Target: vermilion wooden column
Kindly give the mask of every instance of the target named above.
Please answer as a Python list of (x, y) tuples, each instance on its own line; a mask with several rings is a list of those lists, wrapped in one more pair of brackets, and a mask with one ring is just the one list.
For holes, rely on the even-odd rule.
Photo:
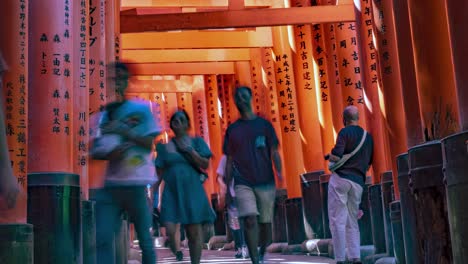
[(190, 135), (194, 135), (195, 134), (194, 125), (194, 116), (192, 102), (192, 97), (191, 93), (185, 92), (181, 92), (177, 93), (177, 104), (179, 109), (183, 109), (189, 114), (190, 120)]
[[(16, 175), (21, 192), (18, 198), (15, 208), (8, 210), (0, 210), (0, 223), (26, 222), (27, 200), (27, 185), (28, 159), (27, 160), (28, 148), (27, 142), (28, 136), (28, 86), (29, 82), (28, 73), (28, 37), (29, 33), (28, 26), (29, 15), (28, 10), (28, 1), (8, 1), (3, 3), (0, 12), (0, 35), (5, 36), (0, 42), (0, 49), (8, 67), (8, 71), (4, 73), (3, 82), (0, 82), (0, 93), (3, 93), (0, 98), (5, 99), (0, 104), (3, 110), (5, 120), (4, 127), (6, 133), (13, 175)], [(1, 164), (5, 162), (5, 166), (9, 166), (6, 155), (9, 154), (2, 151)]]
[[(89, 104), (90, 126), (89, 128), (90, 138), (95, 136), (99, 113), (103, 110), (106, 103), (106, 88), (105, 90), (106, 78), (105, 73), (106, 69), (105, 65), (106, 61), (105, 30), (105, 17), (104, 19), (105, 7), (104, 0), (90, 0), (89, 5), (89, 62), (88, 66), (89, 72)], [(99, 188), (103, 186), (105, 170), (107, 163), (106, 161), (96, 160), (89, 160), (89, 188)]]
[(408, 4), (407, 1), (394, 1), (393, 3), (394, 19), (396, 31), (395, 32), (398, 48), (397, 47), (398, 56), (397, 56), (400, 69), (403, 103), (405, 109), (406, 131), (407, 143), (409, 148), (422, 143), (424, 139), (423, 136), (422, 120), (418, 95), (416, 77), (413, 45), (411, 38), (411, 30), (409, 18)]
[[(283, 148), (282, 132), (280, 122), (280, 117), (279, 113), (277, 91), (276, 87), (275, 68), (273, 53), (271, 48), (262, 48), (261, 51), (262, 53), (263, 81), (266, 85), (266, 90), (265, 99), (266, 97), (265, 107), (266, 119), (271, 122), (275, 130), (280, 143), (279, 150), (280, 154), (282, 158), (282, 167), (284, 171), (285, 166), (285, 162)], [(283, 188), (287, 188), (287, 181), (279, 182), (276, 177), (276, 183), (278, 187)]]
[[(393, 15), (393, 1), (384, 1), (380, 2), (376, 1), (373, 7), (374, 12), (376, 38), (379, 51), (382, 76), (383, 90), (385, 105), (385, 115), (387, 123), (388, 135), (391, 157), (394, 182), (398, 182), (398, 172), (396, 156), (407, 151), (408, 147), (406, 133), (405, 113), (403, 103), (400, 72), (397, 56), (398, 57), (395, 33), (395, 27)], [(394, 185), (396, 199), (399, 199), (398, 185)]]
[(275, 27), (273, 30), (273, 37), (274, 45), (273, 49), (275, 57), (276, 86), (277, 90), (278, 100), (280, 115), (280, 122), (282, 131), (283, 147), (282, 146), (285, 163), (285, 167), (282, 171), (287, 182), (288, 197), (292, 198), (297, 197), (301, 197), (301, 191), (299, 175), (305, 172), (302, 145), (300, 132), (299, 115), (297, 100), (297, 93), (295, 84), (291, 50), (288, 39), (288, 31), (287, 27)]
[(221, 133), (221, 127), (219, 115), (218, 110), (218, 92), (216, 79), (216, 75), (205, 75), (205, 93), (206, 99), (207, 115), (210, 143), (210, 148), (213, 154), (213, 157), (210, 162), (210, 173), (211, 171), (210, 179), (212, 183), (214, 192), (217, 190), (216, 171), (219, 161), (222, 155), (222, 149), (223, 139)]
[[(298, 115), (300, 127), (299, 134), (301, 138), (304, 163), (305, 168), (308, 172), (312, 171), (323, 170), (324, 164), (321, 135), (316, 92), (313, 58), (312, 41), (312, 32), (311, 25), (295, 25), (293, 30), (294, 34), (295, 46), (292, 55), (295, 85), (295, 90), (297, 94)], [(310, 6), (310, 2), (303, 0), (293, 0), (291, 5), (297, 7), (304, 6)]]
[(239, 61), (235, 62), (235, 74), (236, 86), (246, 86), (251, 87), (252, 83), (251, 82), (250, 63), (247, 61)]
[(54, 1), (46, 5), (38, 1), (33, 1), (28, 4), (30, 9), (29, 34), (29, 99), (29, 109), (31, 114), (29, 120), (29, 135), (28, 172), (52, 171), (67, 172), (73, 172), (72, 154), (73, 138), (73, 122), (72, 117), (73, 99), (72, 58), (73, 60), (72, 19), (73, 7), (70, 2)]
[[(105, 18), (105, 33), (106, 39), (105, 43), (106, 55), (106, 65), (110, 63), (115, 61), (118, 56), (117, 52), (121, 52), (118, 46), (120, 45), (120, 0), (106, 0), (105, 3), (105, 12), (104, 16)], [(106, 85), (106, 95), (109, 101), (114, 101), (115, 95), (115, 89), (113, 85)], [(106, 83), (109, 84), (109, 82)]]
[[(321, 131), (322, 147), (323, 153), (329, 153), (335, 144), (333, 126), (333, 116), (331, 100), (331, 89), (335, 89), (335, 86), (331, 84), (330, 80), (334, 81), (334, 72), (330, 72), (328, 69), (327, 50), (326, 51), (325, 37), (323, 31), (323, 24), (314, 24), (312, 27), (312, 43), (313, 57), (315, 81), (316, 93), (318, 105), (319, 122)], [(327, 166), (324, 166), (326, 172), (330, 173)], [(322, 159), (325, 165), (328, 164)], [(341, 103), (341, 95), (339, 99)]]
[(258, 48), (250, 49), (251, 61), (250, 60), (251, 71), (252, 93), (253, 93), (252, 104), (254, 113), (265, 118), (265, 90), (262, 75), (262, 62), (261, 58), (262, 58), (261, 50)]
[(88, 165), (89, 119), (89, 71), (88, 67), (89, 55), (89, 37), (88, 33), (89, 27), (89, 0), (73, 1), (74, 8), (73, 21), (73, 85), (74, 100), (73, 131), (74, 136), (73, 149), (73, 172), (80, 175), (80, 181), (82, 198), (88, 200)]
[(164, 132), (166, 132), (169, 127), (167, 127), (166, 120), (166, 114), (164, 106), (164, 102), (163, 98), (162, 93), (154, 93), (150, 95), (151, 101), (153, 105), (153, 116), (154, 116), (157, 123), (161, 126), (162, 130), (163, 131), (159, 137), (158, 135), (157, 141), (162, 140), (163, 142), (167, 142), (166, 134)]
[(362, 70), (360, 61), (361, 57), (359, 49), (359, 41), (357, 35), (357, 28), (355, 22), (341, 22), (335, 24), (334, 31), (335, 31), (336, 45), (341, 87), (343, 101), (343, 105), (354, 105), (358, 107), (360, 115), (359, 125), (367, 129), (366, 122), (364, 104), (363, 88), (364, 84), (361, 74)]
[[(384, 172), (390, 170), (392, 162), (392, 156), (389, 149), (387, 132), (386, 128), (390, 128), (386, 122), (384, 114), (386, 114), (384, 100), (382, 93), (383, 92), (380, 75), (381, 75), (380, 66), (378, 62), (379, 51), (376, 47), (373, 25), (373, 18), (371, 1), (365, 0), (361, 0), (361, 7), (358, 16), (358, 23), (360, 30), (361, 48), (364, 78), (364, 93), (367, 100), (365, 101), (366, 119), (369, 129), (374, 141), (374, 155), (372, 167), (373, 171), (373, 177), (374, 183), (380, 182), (380, 176)], [(398, 174), (396, 170), (393, 174), (396, 178)], [(403, 123), (404, 118), (401, 119)]]
[(467, 2), (465, 1), (446, 0), (448, 19), (450, 34), (452, 57), (455, 74), (455, 79), (457, 90), (458, 105), (460, 117), (461, 130), (468, 130), (468, 74), (468, 66), (465, 59), (468, 58), (468, 36), (465, 32), (465, 27), (468, 23), (468, 17), (466, 11), (468, 9)]
[(453, 62), (450, 50), (451, 50), (445, 5), (444, 1), (430, 0), (422, 2), (411, 0), (408, 2), (415, 62), (417, 85), (424, 131), (426, 140), (430, 140), (439, 139), (458, 131), (460, 127), (459, 122), (458, 101), (457, 103)]
[(224, 75), (217, 75), (216, 78), (216, 82), (218, 94), (219, 103), (219, 107), (221, 115), (220, 117), (221, 135), (224, 139), (224, 135), (228, 125), (227, 124), (227, 119), (226, 115), (227, 115), (226, 103), (226, 99), (224, 93)]
[(224, 93), (226, 101), (227, 119), (227, 124), (228, 126), (234, 122), (239, 118), (239, 113), (235, 104), (234, 100), (234, 96), (233, 96), (235, 88), (235, 76), (231, 74), (227, 74), (223, 76), (224, 86)]
[[(328, 55), (326, 56), (327, 62), (327, 70), (329, 74), (330, 83), (330, 100), (332, 111), (333, 129), (334, 138), (335, 140), (339, 131), (343, 126), (342, 116), (343, 106), (341, 86), (338, 62), (337, 47), (335, 33), (335, 23), (328, 23), (323, 26), (324, 27), (323, 31), (324, 35), (325, 49)], [(329, 5), (336, 4), (331, 0), (321, 0), (320, 3), (322, 5)]]
[(193, 107), (195, 128), (195, 135), (203, 138), (208, 145), (210, 145), (209, 136), (207, 117), (207, 107), (204, 89), (204, 76), (196, 76), (193, 83), (192, 92)]

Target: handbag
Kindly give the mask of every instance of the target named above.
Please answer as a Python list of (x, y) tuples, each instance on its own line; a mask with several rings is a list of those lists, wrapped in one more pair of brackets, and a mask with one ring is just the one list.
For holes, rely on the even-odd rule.
[(185, 152), (180, 149), (173, 137), (172, 140), (172, 141), (176, 147), (176, 149), (189, 163), (195, 170), (199, 173), (200, 181), (202, 184), (208, 179), (208, 173), (197, 165), (193, 159), (189, 156), (188, 157), (188, 153)]
[(330, 171), (334, 172), (341, 167), (353, 156), (360, 150), (364, 143), (368, 132), (364, 131), (362, 138), (359, 144), (351, 153), (343, 155), (341, 159), (340, 160), (336, 162), (331, 162), (330, 160), (328, 167)]

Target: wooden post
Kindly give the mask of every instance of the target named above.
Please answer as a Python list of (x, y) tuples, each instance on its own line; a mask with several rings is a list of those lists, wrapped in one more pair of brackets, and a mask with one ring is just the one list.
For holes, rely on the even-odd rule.
[(421, 115), (423, 119), (423, 127), (426, 141), (442, 138), (459, 131), (459, 114), (456, 93), (454, 70), (449, 37), (445, 2), (435, 0), (421, 1), (410, 0), (408, 3), (416, 72), (416, 76), (420, 106)]
[[(361, 0), (361, 5), (358, 23), (360, 31), (361, 48), (364, 77), (364, 92), (367, 99), (365, 102), (366, 117), (369, 130), (372, 135), (374, 142), (374, 155), (372, 167), (373, 171), (373, 183), (380, 183), (379, 175), (391, 169), (392, 157), (389, 147), (386, 127), (389, 128), (388, 123), (386, 124), (385, 108), (384, 99), (382, 95), (382, 87), (380, 75), (379, 52), (376, 48), (376, 44), (374, 40), (375, 36), (373, 25), (372, 6), (371, 1)], [(397, 171), (395, 171), (392, 176), (397, 177)], [(403, 123), (404, 118), (401, 119)]]
[(85, 0), (73, 1), (74, 8), (73, 23), (73, 85), (74, 101), (73, 130), (74, 134), (73, 151), (73, 171), (80, 176), (80, 182), (82, 199), (86, 200), (89, 198), (88, 181), (88, 165), (89, 161), (88, 157), (89, 127), (89, 70), (88, 66), (89, 56), (89, 37), (88, 33), (89, 27), (89, 1)]
[[(263, 81), (266, 85), (266, 91), (265, 98), (266, 96), (265, 109), (266, 117), (272, 124), (274, 128), (280, 143), (279, 150), (280, 154), (282, 158), (282, 168), (285, 169), (285, 162), (283, 148), (282, 132), (280, 122), (280, 114), (278, 106), (278, 98), (276, 86), (275, 69), (273, 53), (271, 48), (261, 48), (262, 56), (262, 65), (263, 69), (262, 73)], [(286, 188), (287, 184), (287, 181), (279, 182), (276, 176), (276, 185), (280, 188)]]
[(226, 116), (227, 112), (226, 105), (226, 100), (224, 92), (224, 75), (216, 75), (217, 88), (218, 94), (219, 107), (218, 111), (220, 112), (220, 118), (221, 134), (221, 138), (224, 138), (225, 132), (227, 128), (227, 120)]
[[(89, 115), (90, 119), (89, 128), (89, 135), (90, 139), (94, 137), (98, 123), (98, 118), (106, 103), (106, 91), (105, 87), (106, 81), (106, 75), (105, 77), (106, 67), (105, 24), (105, 20), (104, 16), (105, 10), (104, 0), (90, 0), (89, 5), (89, 63), (88, 67), (89, 71)], [(89, 188), (99, 188), (103, 186), (106, 166), (108, 162), (100, 160), (93, 160), (89, 159)]]
[[(323, 170), (324, 164), (320, 125), (319, 119), (318, 106), (316, 91), (317, 87), (315, 86), (316, 82), (314, 72), (312, 41), (312, 32), (311, 25), (296, 25), (293, 30), (294, 36), (295, 46), (292, 53), (293, 70), (294, 70), (295, 89), (297, 94), (297, 102), (299, 118), (300, 130), (299, 130), (302, 143), (304, 166), (307, 172)], [(293, 0), (292, 5), (296, 7), (306, 6), (310, 6), (310, 1), (300, 0)]]
[(300, 178), (298, 176), (305, 172), (302, 145), (300, 132), (299, 115), (293, 68), (291, 48), (289, 45), (288, 27), (277, 27), (273, 29), (273, 40), (274, 44), (273, 51), (274, 51), (277, 92), (280, 115), (280, 122), (282, 130), (283, 147), (282, 147), (284, 155), (283, 158), (285, 163), (284, 176), (287, 183), (288, 197), (292, 198), (301, 197)]
[[(393, 181), (398, 183), (398, 174), (397, 161), (396, 157), (400, 154), (405, 152), (408, 148), (406, 133), (405, 112), (403, 104), (403, 100), (401, 84), (400, 70), (397, 58), (398, 54), (395, 33), (396, 30), (393, 17), (393, 1), (376, 1), (373, 6), (374, 22), (374, 28), (376, 33), (377, 45), (379, 51), (380, 63), (382, 75), (383, 91), (385, 106), (385, 111), (386, 125), (388, 133), (389, 146), (393, 175)], [(399, 199), (399, 192), (398, 185), (394, 184), (395, 195), (395, 199)]]
[[(219, 107), (218, 100), (218, 92), (216, 79), (216, 75), (205, 75), (205, 95), (206, 99), (207, 115), (210, 143), (210, 148), (213, 154), (213, 157), (210, 162), (210, 166), (209, 171), (211, 172), (210, 179), (212, 186), (213, 193), (217, 191), (216, 170), (220, 159), (222, 155), (222, 142), (221, 127), (219, 115), (218, 111)], [(211, 193), (207, 195), (210, 197)]]
[(252, 91), (253, 95), (252, 100), (252, 105), (254, 113), (259, 116), (265, 118), (265, 86), (263, 82), (262, 73), (262, 62), (261, 58), (262, 56), (260, 48), (256, 48), (251, 50), (251, 59), (250, 63), (251, 67), (251, 75)]
[(73, 95), (72, 62), (73, 58), (72, 21), (73, 6), (68, 2), (58, 1), (45, 5), (37, 1), (29, 2), (30, 11), (29, 32), (29, 66), (31, 70), (29, 74), (29, 97), (34, 99), (28, 102), (31, 115), (29, 119), (29, 133), (28, 172), (52, 171), (73, 172), (72, 156), (73, 135)]
[(233, 96), (235, 88), (235, 76), (232, 74), (224, 74), (223, 78), (224, 84), (224, 95), (226, 100), (227, 116), (227, 124), (228, 126), (234, 122), (239, 118), (239, 113), (235, 104), (234, 100), (234, 96)]
[[(331, 94), (331, 90), (336, 88), (334, 84), (334, 78), (335, 74), (334, 71), (329, 71), (329, 61), (326, 57), (330, 57), (329, 52), (326, 48), (325, 36), (323, 30), (325, 24), (314, 24), (312, 27), (312, 45), (314, 69), (316, 94), (318, 105), (319, 122), (320, 124), (322, 144), (322, 149), (323, 153), (329, 153), (335, 144), (333, 117)], [(324, 159), (322, 159), (326, 173), (330, 173), (327, 164)], [(341, 102), (341, 94), (338, 101)]]
[(250, 63), (247, 61), (236, 61), (235, 64), (235, 85), (236, 87), (241, 86), (246, 86), (251, 87), (252, 83), (251, 82)]
[(15, 207), (10, 210), (0, 210), (0, 223), (11, 223), (15, 222), (26, 223), (27, 201), (27, 183), (28, 161), (27, 157), (28, 151), (27, 141), (28, 137), (28, 89), (29, 81), (28, 70), (29, 60), (28, 43), (29, 27), (28, 22), (29, 18), (28, 5), (28, 1), (8, 1), (3, 3), (0, 12), (0, 35), (5, 36), (0, 42), (0, 50), (9, 69), (3, 74), (3, 83), (0, 76), (0, 99), (0, 107), (1, 108), (0, 114), (4, 115), (1, 125), (3, 129), (1, 132), (4, 137), (6, 132), (6, 142), (8, 145), (8, 152), (1, 151), (1, 167), (13, 173), (20, 188), (20, 193)]
[(460, 118), (461, 130), (468, 130), (468, 74), (468, 66), (465, 59), (468, 58), (468, 36), (464, 31), (464, 25), (468, 25), (468, 17), (466, 11), (468, 7), (466, 1), (446, 0), (448, 24), (449, 23), (451, 47), (457, 92), (458, 103)]
[[(210, 145), (208, 126), (207, 115), (207, 107), (204, 89), (204, 76), (195, 76), (194, 79), (192, 91), (194, 119), (195, 127), (195, 135), (203, 138), (208, 145)], [(205, 183), (205, 187), (207, 186)]]
[(408, 4), (407, 1), (393, 1), (393, 8), (395, 27), (397, 29), (395, 32), (398, 47), (397, 50), (398, 54), (397, 57), (400, 70), (403, 103), (405, 111), (406, 129), (407, 144), (409, 148), (421, 144), (424, 140), (423, 136), (422, 119), (420, 110), (420, 104), (418, 96), (413, 44), (411, 38), (411, 30), (409, 18)]

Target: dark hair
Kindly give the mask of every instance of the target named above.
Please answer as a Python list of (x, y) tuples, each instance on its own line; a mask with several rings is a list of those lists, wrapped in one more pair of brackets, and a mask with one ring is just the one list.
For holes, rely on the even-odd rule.
[[(123, 77), (127, 79), (130, 77), (131, 73), (131, 72), (127, 64), (127, 63), (120, 61), (116, 61), (108, 64), (108, 69), (117, 71), (120, 70), (120, 72), (119, 74)], [(124, 73), (126, 74), (123, 74)]]
[(188, 114), (185, 110), (186, 109), (179, 109), (171, 116), (169, 124), (171, 129), (173, 130), (172, 123), (172, 122), (176, 116), (176, 115), (180, 114), (184, 115), (187, 121), (187, 130), (190, 129), (190, 118)]
[(239, 93), (238, 92), (242, 90), (246, 90), (249, 94), (251, 98), (252, 96), (252, 91), (250, 87), (246, 86), (240, 86), (236, 88), (235, 91), (235, 95)]

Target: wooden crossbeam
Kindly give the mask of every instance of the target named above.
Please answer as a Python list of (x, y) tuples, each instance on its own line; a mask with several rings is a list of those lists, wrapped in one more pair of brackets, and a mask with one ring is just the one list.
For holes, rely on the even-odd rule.
[(194, 50), (187, 49), (143, 50), (121, 50), (121, 56), (122, 60), (137, 63), (155, 63), (178, 62), (206, 62), (213, 61), (211, 62), (220, 61), (245, 61), (250, 60), (250, 54), (249, 49), (245, 48), (243, 49), (192, 49)]
[(192, 92), (192, 83), (187, 82), (180, 80), (132, 80), (126, 92), (131, 93), (156, 93), (179, 92)]
[(131, 70), (134, 75), (146, 76), (161, 75), (192, 75), (215, 74), (235, 74), (235, 67), (233, 62), (205, 62), (203, 63), (150, 63), (132, 64), (128, 64)]
[(253, 31), (219, 31), (215, 32), (205, 31), (193, 31), (171, 32), (153, 32), (131, 33), (121, 34), (121, 45), (122, 49), (187, 49), (191, 48), (195, 49), (204, 48), (244, 48), (267, 47), (272, 47), (272, 37), (271, 28), (263, 27)]
[(353, 21), (355, 20), (354, 4), (342, 4), (335, 6), (324, 6), (302, 7), (253, 9), (221, 11), (188, 13), (161, 14), (155, 15), (127, 15), (121, 16), (121, 33), (126, 33), (152, 31), (161, 31), (182, 30), (205, 29), (255, 27), (304, 24)]
[[(229, 0), (121, 0), (121, 5), (123, 8), (130, 7), (228, 7), (229, 3)], [(283, 0), (245, 0), (244, 3), (245, 7), (267, 7), (271, 6), (276, 2)]]

